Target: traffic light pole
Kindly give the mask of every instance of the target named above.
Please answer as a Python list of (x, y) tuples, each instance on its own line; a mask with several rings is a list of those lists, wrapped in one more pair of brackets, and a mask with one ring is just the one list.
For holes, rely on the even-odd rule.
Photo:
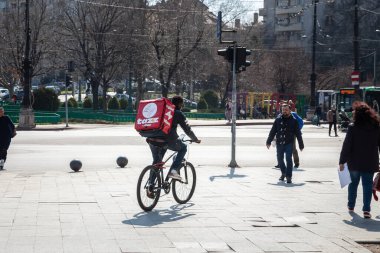
[(231, 130), (232, 134), (231, 153), (231, 160), (228, 166), (229, 167), (234, 168), (239, 167), (237, 163), (235, 158), (236, 156), (236, 112), (237, 104), (236, 106), (237, 101), (236, 96), (236, 49), (236, 43), (234, 43), (233, 46), (233, 55), (232, 72), (233, 76), (232, 95), (232, 121)]
[(224, 56), (232, 65), (233, 84), (232, 91), (232, 121), (231, 130), (232, 134), (231, 153), (231, 160), (228, 167), (234, 168), (239, 167), (237, 163), (235, 158), (236, 154), (236, 107), (237, 109), (236, 100), (236, 87), (237, 53), (237, 45), (236, 41), (222, 41), (222, 32), (235, 33), (236, 35), (237, 30), (222, 30), (222, 14), (219, 10), (217, 21), (217, 37), (220, 44), (233, 44), (233, 52), (232, 63), (231, 58), (229, 52), (230, 47), (225, 50), (218, 50), (218, 55)]
[[(65, 84), (65, 117), (66, 127), (69, 127), (68, 122), (68, 100), (67, 98), (68, 86), (69, 85)], [(67, 79), (66, 77), (65, 80)], [(66, 75), (67, 77), (67, 74)]]

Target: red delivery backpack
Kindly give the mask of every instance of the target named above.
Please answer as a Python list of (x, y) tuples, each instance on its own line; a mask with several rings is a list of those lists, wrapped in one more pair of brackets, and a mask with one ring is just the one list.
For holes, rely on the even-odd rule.
[(170, 131), (172, 126), (173, 116), (174, 118), (175, 107), (168, 98), (160, 98), (159, 99), (149, 100), (141, 100), (139, 104), (138, 111), (136, 117), (135, 124), (135, 128), (141, 136), (146, 137), (154, 138), (161, 137), (165, 138)]

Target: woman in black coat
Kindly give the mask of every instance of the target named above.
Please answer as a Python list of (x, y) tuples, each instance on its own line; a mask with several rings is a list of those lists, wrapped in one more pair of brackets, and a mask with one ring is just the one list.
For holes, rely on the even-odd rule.
[(363, 194), (363, 212), (364, 218), (371, 218), (370, 210), (371, 212), (372, 185), (374, 173), (379, 170), (379, 158), (380, 136), (380, 127), (379, 118), (372, 108), (370, 108), (365, 102), (354, 102), (353, 107), (353, 123), (349, 126), (347, 134), (344, 141), (340, 156), (339, 162), (340, 170), (343, 171), (343, 164), (347, 163), (351, 178), (351, 182), (348, 187), (348, 210), (353, 213), (357, 195), (357, 190), (360, 179), (362, 180)]
[(15, 127), (13, 123), (9, 117), (4, 115), (4, 108), (0, 106), (0, 170), (2, 170), (7, 157), (7, 151), (9, 147), (11, 142), (11, 138), (13, 138), (15, 134)]

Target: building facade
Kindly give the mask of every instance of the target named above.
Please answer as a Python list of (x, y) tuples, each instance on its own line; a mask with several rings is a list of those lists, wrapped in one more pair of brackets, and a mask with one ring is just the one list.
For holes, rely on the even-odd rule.
[[(313, 15), (314, 7), (313, 0), (264, 0), (264, 8), (259, 10), (259, 15), (263, 17), (266, 32), (264, 36), (264, 42), (268, 47), (279, 48), (303, 48), (307, 49), (311, 44), (313, 31)], [(324, 22), (319, 22), (324, 19), (326, 3), (325, 1), (319, 3), (317, 3), (317, 10), (318, 30), (323, 30)]]

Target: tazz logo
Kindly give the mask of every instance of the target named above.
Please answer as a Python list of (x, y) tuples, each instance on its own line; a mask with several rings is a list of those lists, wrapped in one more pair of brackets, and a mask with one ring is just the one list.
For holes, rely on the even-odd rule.
[(153, 117), (156, 114), (157, 110), (157, 105), (154, 103), (149, 103), (143, 108), (142, 113), (145, 118), (149, 118)]

